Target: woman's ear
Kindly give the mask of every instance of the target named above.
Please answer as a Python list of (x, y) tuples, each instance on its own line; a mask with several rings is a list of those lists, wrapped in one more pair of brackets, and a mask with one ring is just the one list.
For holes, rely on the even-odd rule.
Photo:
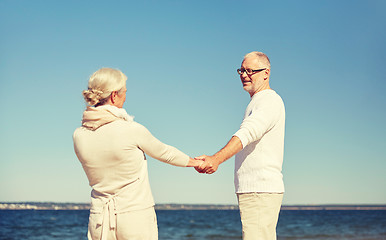
[(110, 96), (111, 103), (114, 104), (116, 102), (117, 92), (118, 91), (113, 91)]

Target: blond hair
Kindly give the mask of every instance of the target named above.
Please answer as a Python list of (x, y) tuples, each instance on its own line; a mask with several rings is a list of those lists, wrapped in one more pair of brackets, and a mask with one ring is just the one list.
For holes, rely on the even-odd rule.
[(113, 91), (119, 91), (125, 86), (127, 78), (125, 74), (123, 74), (120, 70), (109, 68), (101, 68), (92, 74), (88, 82), (88, 89), (83, 91), (83, 96), (88, 105), (94, 106), (95, 105), (101, 105), (105, 104)]
[(263, 67), (270, 68), (270, 61), (267, 55), (261, 52), (255, 51), (249, 53), (244, 56), (244, 59), (249, 57), (256, 58), (259, 62), (262, 68)]

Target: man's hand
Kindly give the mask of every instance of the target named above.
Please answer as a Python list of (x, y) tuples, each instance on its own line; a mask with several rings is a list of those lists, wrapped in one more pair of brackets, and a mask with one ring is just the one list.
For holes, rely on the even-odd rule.
[(212, 174), (217, 171), (220, 161), (213, 156), (201, 155), (203, 156), (195, 157), (195, 159), (204, 161), (199, 167), (195, 167), (196, 171), (200, 173), (203, 173)]

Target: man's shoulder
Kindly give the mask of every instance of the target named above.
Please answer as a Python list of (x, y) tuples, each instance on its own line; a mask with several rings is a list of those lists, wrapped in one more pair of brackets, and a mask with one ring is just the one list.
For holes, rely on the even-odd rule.
[(259, 92), (256, 95), (255, 97), (254, 95), (251, 101), (257, 104), (268, 104), (283, 103), (283, 101), (280, 95), (275, 91), (271, 89), (270, 89)]
[(282, 98), (276, 91), (272, 91), (271, 95), (272, 99), (274, 99), (279, 102), (282, 103), (284, 103)]
[(266, 97), (278, 98), (282, 98), (280, 96), (275, 90), (271, 89), (268, 89), (263, 91), (262, 90), (262, 94), (265, 94)]

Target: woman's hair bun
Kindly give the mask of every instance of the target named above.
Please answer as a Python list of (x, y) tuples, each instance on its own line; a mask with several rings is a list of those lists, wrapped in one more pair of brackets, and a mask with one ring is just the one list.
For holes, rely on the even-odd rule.
[(92, 106), (98, 104), (102, 97), (103, 92), (99, 90), (95, 89), (88, 89), (83, 91), (83, 96), (85, 100), (88, 104)]

